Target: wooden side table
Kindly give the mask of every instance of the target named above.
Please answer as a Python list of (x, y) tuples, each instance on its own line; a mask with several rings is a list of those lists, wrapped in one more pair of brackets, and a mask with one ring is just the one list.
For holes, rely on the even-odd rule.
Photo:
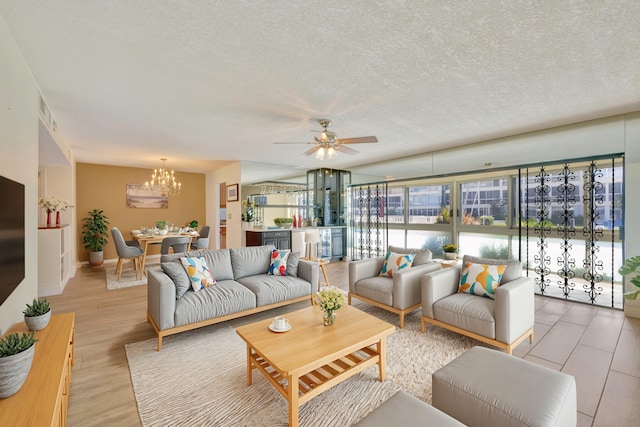
[[(330, 286), (330, 284), (326, 270), (324, 266), (330, 262), (329, 260), (325, 259), (310, 258), (306, 257), (303, 257), (299, 259), (315, 262), (318, 262), (319, 267), (321, 270), (324, 277), (324, 282), (326, 287)], [(319, 291), (321, 287), (321, 283), (319, 279), (318, 284), (318, 291)]]

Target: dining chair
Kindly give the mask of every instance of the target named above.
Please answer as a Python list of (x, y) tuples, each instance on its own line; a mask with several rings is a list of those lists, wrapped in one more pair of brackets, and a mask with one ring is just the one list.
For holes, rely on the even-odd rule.
[(171, 249), (173, 249), (173, 253), (182, 253), (187, 252), (190, 240), (189, 236), (183, 236), (179, 237), (169, 237), (162, 239), (161, 254), (169, 254)]
[(200, 229), (199, 236), (196, 241), (191, 243), (191, 250), (203, 249), (207, 249), (209, 245), (209, 240), (210, 226), (206, 225)]
[(118, 275), (118, 281), (120, 281), (122, 269), (122, 261), (125, 259), (132, 259), (134, 264), (134, 269), (136, 272), (136, 279), (138, 279), (138, 270), (142, 275), (141, 266), (141, 258), (144, 252), (137, 240), (125, 240), (121, 232), (116, 226), (111, 229), (113, 239), (118, 256), (116, 271)]

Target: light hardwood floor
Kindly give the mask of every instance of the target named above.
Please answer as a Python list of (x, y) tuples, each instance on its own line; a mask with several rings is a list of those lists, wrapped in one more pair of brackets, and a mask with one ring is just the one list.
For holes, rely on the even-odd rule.
[[(640, 414), (637, 398), (640, 393), (640, 320), (627, 318), (619, 311), (536, 296), (536, 315), (535, 338), (533, 345), (525, 341), (513, 353), (520, 357), (574, 375), (577, 382), (578, 406), (578, 426), (637, 426)], [(76, 311), (76, 349), (68, 414), (68, 426), (140, 426), (139, 419), (124, 348), (124, 344), (154, 338), (153, 330), (146, 320), (146, 285), (111, 291), (106, 290), (104, 269), (81, 268), (69, 283), (62, 295), (47, 297), (56, 312)], [(332, 285), (347, 289), (347, 263), (338, 262), (327, 265), (327, 271)], [(260, 318), (273, 316), (276, 312), (268, 312), (232, 321), (238, 325)], [(278, 312), (299, 309), (301, 305), (279, 308)]]

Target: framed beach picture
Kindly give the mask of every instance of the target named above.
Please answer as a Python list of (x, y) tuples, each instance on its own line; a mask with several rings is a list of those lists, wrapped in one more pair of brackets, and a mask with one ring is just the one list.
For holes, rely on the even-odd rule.
[(146, 190), (143, 184), (127, 184), (126, 193), (126, 208), (143, 208), (168, 209), (168, 196), (161, 194), (160, 189)]
[(239, 196), (238, 191), (239, 185), (238, 184), (234, 184), (232, 185), (228, 185), (227, 188), (227, 199), (226, 197), (227, 202), (235, 201), (239, 201)]

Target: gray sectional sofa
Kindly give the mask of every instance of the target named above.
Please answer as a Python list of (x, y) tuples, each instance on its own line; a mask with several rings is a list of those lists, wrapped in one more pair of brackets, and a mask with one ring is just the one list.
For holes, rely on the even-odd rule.
[(217, 284), (196, 292), (191, 289), (189, 278), (179, 259), (186, 254), (176, 254), (162, 255), (160, 267), (148, 268), (148, 299), (147, 318), (158, 334), (158, 351), (161, 350), (163, 337), (185, 331), (290, 304), (307, 300), (311, 302), (311, 295), (318, 282), (318, 263), (300, 260), (298, 254), (290, 254), (287, 264), (288, 276), (276, 276), (267, 274), (274, 245), (214, 250), (201, 250), (189, 252), (186, 256), (203, 256)]

